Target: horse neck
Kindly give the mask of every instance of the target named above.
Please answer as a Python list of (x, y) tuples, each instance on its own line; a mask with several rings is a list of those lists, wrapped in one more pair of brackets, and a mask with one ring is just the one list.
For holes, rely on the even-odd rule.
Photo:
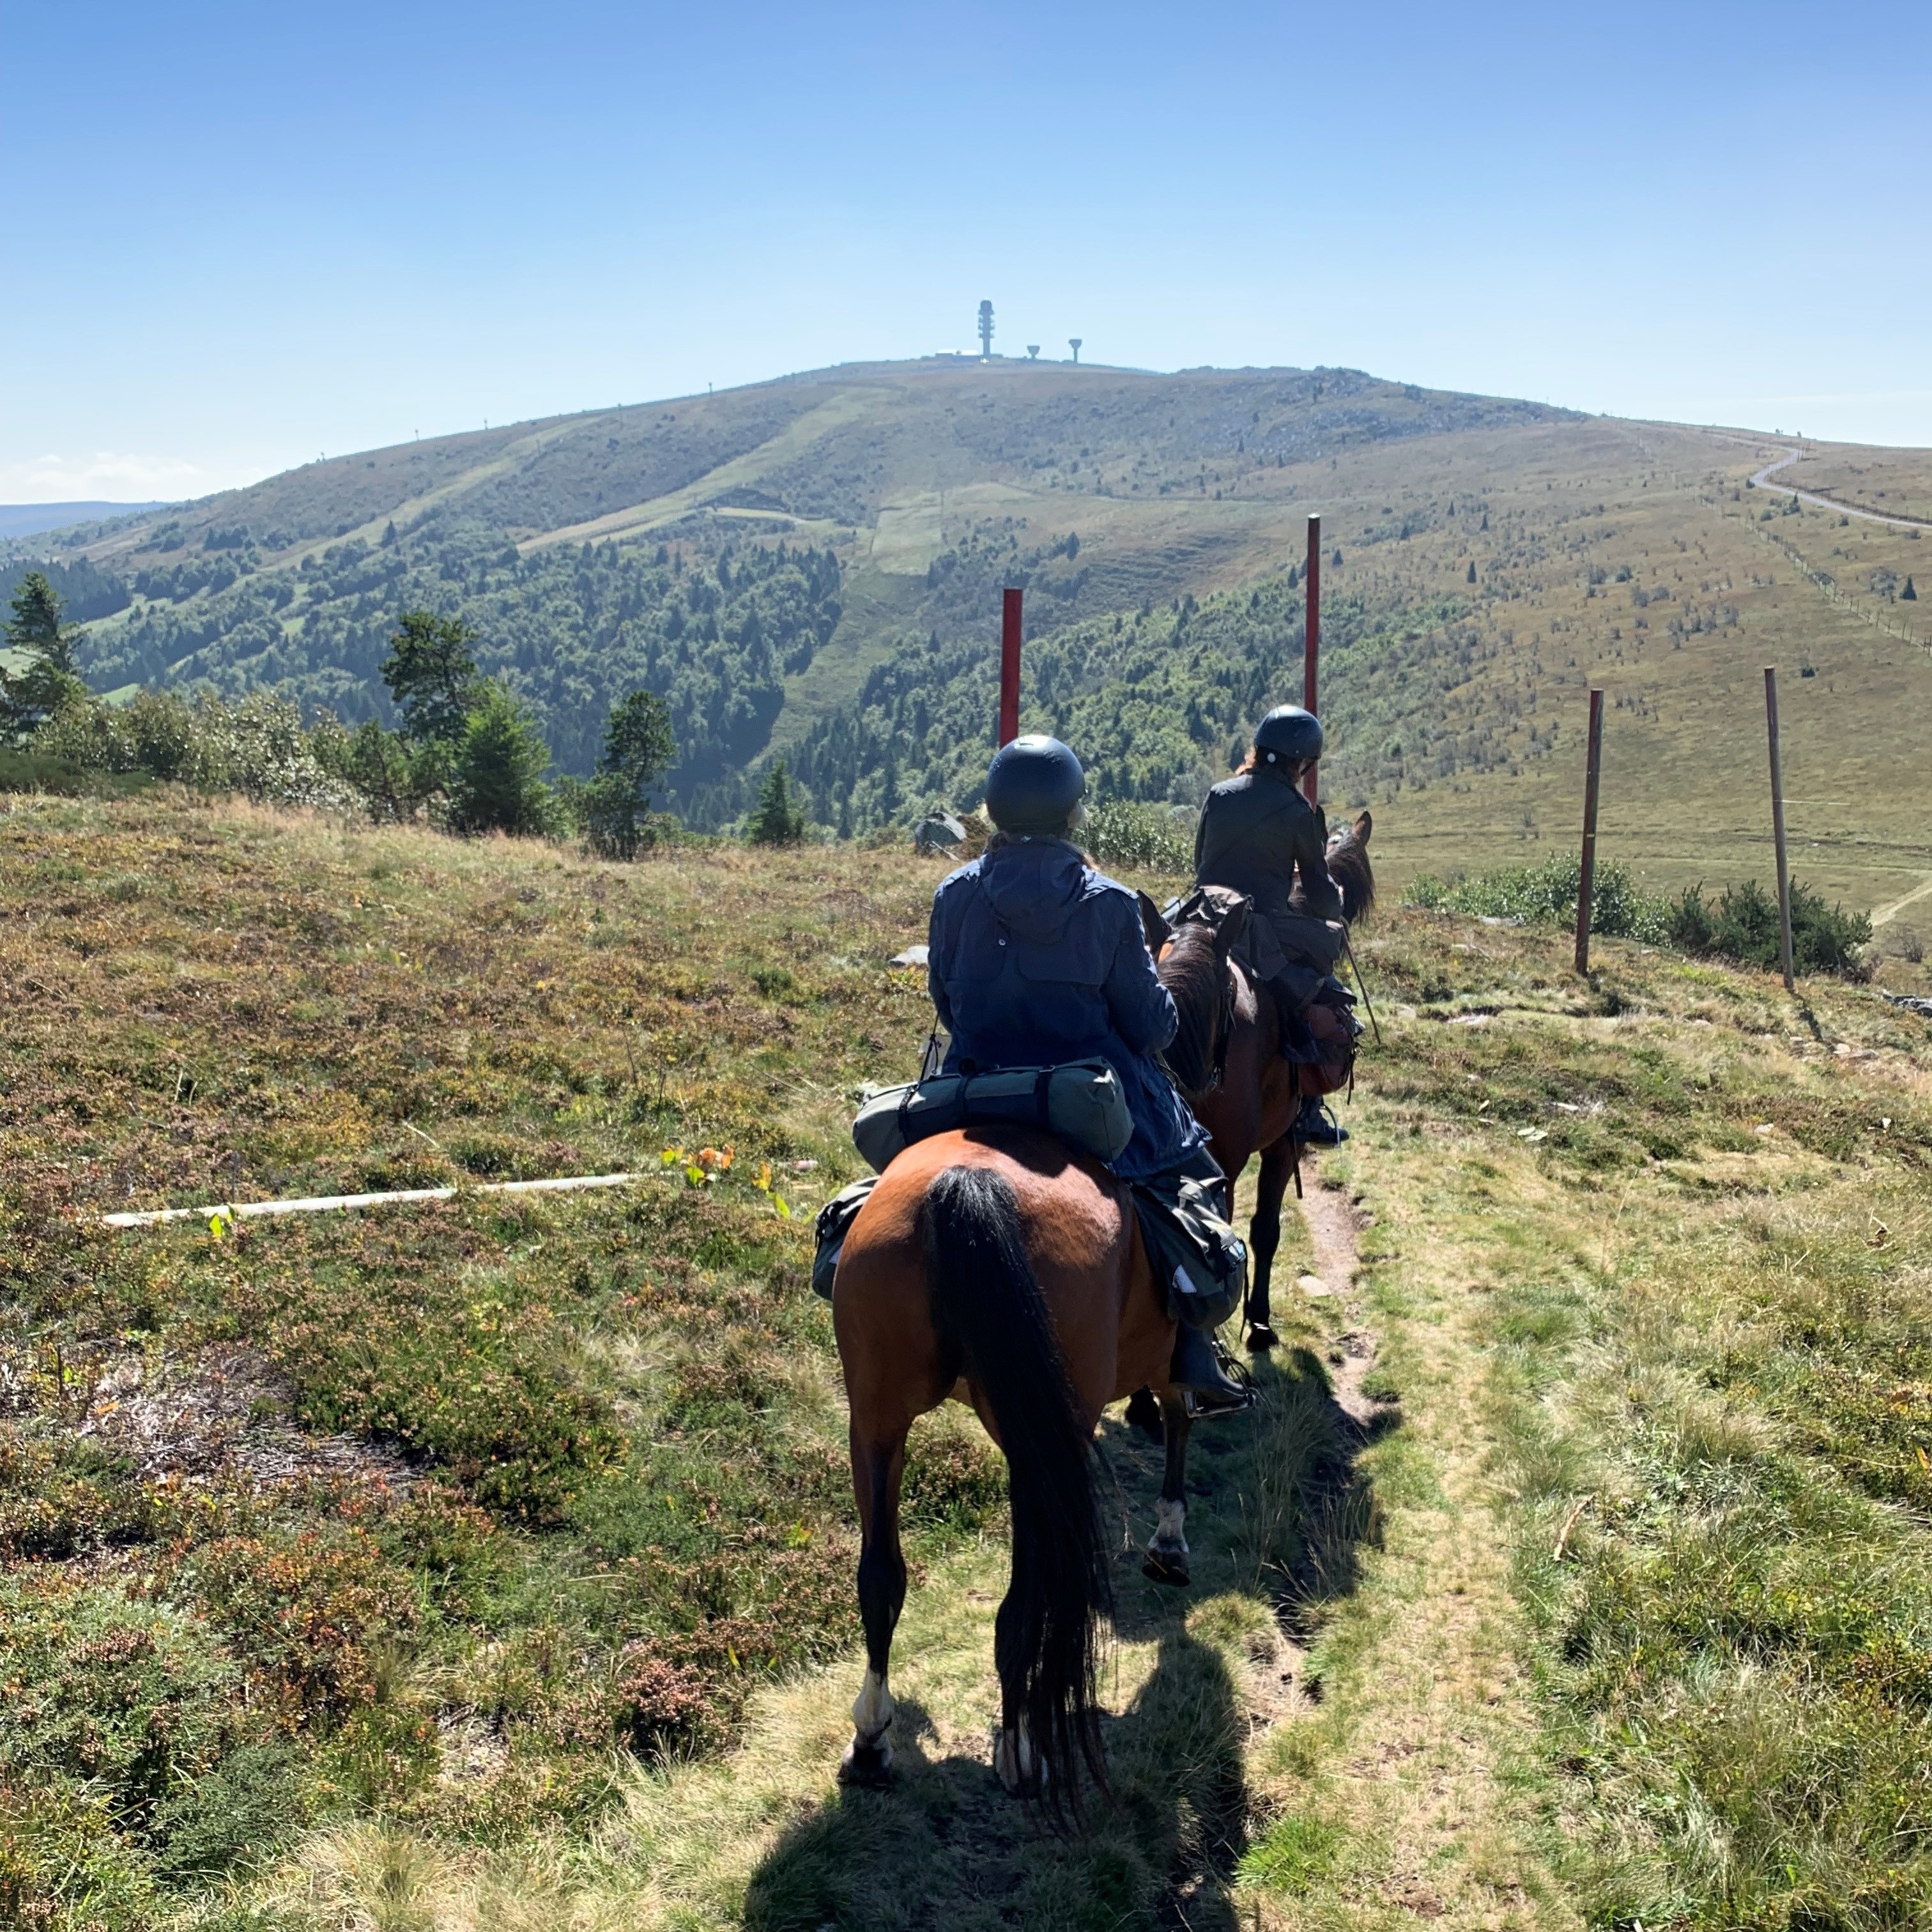
[(1234, 968), (1216, 952), (1211, 934), (1204, 927), (1184, 925), (1156, 962), (1156, 974), (1174, 999), (1180, 1022), (1175, 1042), (1198, 1045), (1203, 1075), (1212, 1068), (1219, 1042), (1216, 1036), (1225, 999), (1227, 976)]

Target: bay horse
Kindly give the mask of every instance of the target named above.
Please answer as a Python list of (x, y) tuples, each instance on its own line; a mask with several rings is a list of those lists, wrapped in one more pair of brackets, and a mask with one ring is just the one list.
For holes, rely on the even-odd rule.
[[(1055, 1815), (1078, 1814), (1082, 1771), (1105, 1790), (1097, 1679), (1100, 1628), (1112, 1612), (1111, 1560), (1094, 1489), (1094, 1433), (1104, 1408), (1146, 1390), (1158, 1405), (1167, 1454), (1156, 1531), (1145, 1553), (1145, 1573), (1165, 1583), (1188, 1581), (1184, 1493), (1189, 1412), (1168, 1378), (1176, 1333), (1126, 1186), (1098, 1162), (1035, 1129), (1002, 1126), (943, 1132), (912, 1144), (892, 1161), (847, 1232), (834, 1278), (832, 1313), (848, 1398), (850, 1464), (862, 1534), (856, 1582), (867, 1664), (838, 1776), (847, 1784), (884, 1784), (892, 1772), (890, 1649), (908, 1585), (898, 1521), (907, 1439), (913, 1420), (951, 1398), (970, 1405), (1006, 1460), (1012, 1529), (1010, 1585), (995, 1616), (994, 1660), (1002, 1701), (994, 1767), (1010, 1793), (1045, 1796)], [(1237, 1082), (1265, 1094), (1251, 1126), (1232, 1113), (1216, 1137), (1216, 1156), (1237, 1175), (1268, 1127), (1282, 1142), (1294, 1114), (1273, 1012), (1228, 957), (1236, 928), (1182, 928), (1158, 952), (1157, 970), (1180, 1007), (1179, 1078), (1202, 1082), (1203, 1108)], [(1354, 904), (1360, 910), (1373, 895), (1363, 854)], [(1330, 847), (1330, 869), (1342, 862), (1346, 837)], [(1205, 1070), (1220, 1064), (1232, 1077), (1213, 1082)], [(1354, 835), (1366, 844), (1366, 814)]]
[[(1094, 1490), (1093, 1433), (1105, 1406), (1149, 1387), (1166, 1410), (1180, 1404), (1167, 1379), (1175, 1335), (1126, 1188), (1098, 1162), (1034, 1129), (1002, 1126), (945, 1132), (915, 1143), (893, 1160), (847, 1233), (833, 1284), (833, 1321), (848, 1394), (852, 1473), (862, 1535), (856, 1580), (868, 1664), (839, 1776), (847, 1784), (883, 1784), (892, 1771), (889, 1652), (908, 1584), (898, 1519), (907, 1437), (912, 1420), (951, 1397), (971, 1406), (1007, 1460), (1012, 1528), (1011, 1583), (995, 1617), (994, 1658), (1002, 1702), (994, 1766), (1010, 1793), (1045, 1796), (1055, 1814), (1078, 1814), (1082, 1768), (1104, 1790), (1096, 1676), (1100, 1627), (1112, 1612), (1111, 1558)], [(1163, 1502), (1158, 1542), (1180, 1527)]]
[[(1166, 1057), (1175, 1080), (1210, 1138), (1210, 1150), (1228, 1178), (1230, 1212), (1234, 1184), (1254, 1154), (1262, 1156), (1250, 1232), (1251, 1275), (1244, 1314), (1252, 1348), (1271, 1348), (1278, 1341), (1270, 1324), (1270, 1274), (1280, 1238), (1281, 1210), (1289, 1180), (1298, 1173), (1302, 1145), (1292, 1131), (1303, 1102), (1294, 1065), (1281, 1057), (1281, 1028), (1276, 1005), (1232, 958), (1225, 926), (1190, 920), (1172, 928), (1143, 894), (1143, 921), (1160, 976), (1175, 998), (1181, 1026)], [(1372, 829), (1372, 815), (1364, 810), (1352, 824), (1330, 836), (1326, 850), (1327, 864), (1341, 894), (1344, 922), (1352, 924), (1373, 906), (1376, 889), (1367, 849)]]

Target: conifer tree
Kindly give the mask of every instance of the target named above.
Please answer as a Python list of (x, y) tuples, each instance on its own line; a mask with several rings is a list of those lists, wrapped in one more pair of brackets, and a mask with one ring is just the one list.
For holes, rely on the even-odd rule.
[(87, 686), (76, 668), (74, 652), (82, 634), (80, 627), (63, 622), (64, 602), (54, 592), (44, 572), (28, 572), (11, 601), (12, 614), (4, 626), (7, 646), (28, 657), (26, 667), (16, 674), (0, 669), (0, 723), (9, 733), (29, 733), (65, 706), (87, 696)]
[(806, 828), (805, 813), (795, 801), (784, 759), (780, 758), (770, 768), (761, 783), (753, 812), (746, 823), (746, 836), (753, 844), (781, 845), (798, 843), (803, 838)]
[(632, 690), (612, 708), (606, 724), (596, 775), (583, 791), (583, 826), (592, 849), (606, 856), (632, 859), (642, 842), (650, 809), (650, 790), (676, 759), (677, 748), (668, 706), (662, 698), (646, 689)]

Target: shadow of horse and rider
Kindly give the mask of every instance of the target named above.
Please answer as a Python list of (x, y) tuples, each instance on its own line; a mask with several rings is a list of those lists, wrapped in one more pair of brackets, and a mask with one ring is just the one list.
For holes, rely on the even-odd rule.
[[(1336, 1402), (1328, 1365), (1311, 1349), (1292, 1347), (1253, 1362), (1258, 1403), (1245, 1417), (1196, 1433), (1199, 1454), (1190, 1486), (1196, 1549), (1193, 1586), (1184, 1593), (1147, 1580), (1132, 1527), (1156, 1504), (1164, 1475), (1162, 1448), (1115, 1415), (1102, 1422), (1096, 1462), (1102, 1514), (1112, 1532), (1114, 1635), (1124, 1646), (1155, 1646), (1152, 1664), (1117, 1715), (1102, 1719), (1109, 1789), (1090, 1796), (1081, 1828), (1062, 1838), (1006, 1794), (986, 1748), (942, 1749), (931, 1714), (912, 1697), (898, 1700), (896, 1777), (886, 1790), (842, 1786), (790, 1826), (756, 1869), (746, 1898), (743, 1921), (751, 1932), (866, 1932), (935, 1924), (958, 1932), (1010, 1925), (1062, 1928), (1143, 1924), (1236, 1932), (1233, 1880), (1247, 1840), (1244, 1751), (1258, 1687), (1305, 1704), (1320, 1696), (1319, 1683), (1243, 1684), (1240, 1646), (1217, 1628), (1215, 1613), (1232, 1592), (1264, 1607), (1290, 1638), (1306, 1636), (1358, 1586), (1362, 1551), (1378, 1541), (1379, 1511), (1362, 1451), (1397, 1425), (1393, 1410), (1359, 1421)], [(1292, 1651), (1256, 1666), (1292, 1668)]]
[[(1244, 1616), (1299, 1634), (1354, 1586), (1360, 1550), (1376, 1522), (1372, 1486), (1359, 1460), (1374, 1431), (1338, 1404), (1324, 1362), (1306, 1348), (1273, 1353), (1267, 1287), (1287, 1179), (1300, 1171), (1294, 1070), (1278, 1054), (1280, 1018), (1213, 921), (1148, 932), (1182, 1020), (1174, 1070), (1231, 1176), (1262, 1156), (1252, 1226), (1255, 1408), (1202, 1431), (1204, 1470), (1188, 1482), (1189, 1407), (1168, 1376), (1175, 1328), (1125, 1191), (1100, 1164), (1036, 1129), (972, 1129), (916, 1142), (891, 1162), (844, 1239), (832, 1309), (850, 1408), (854, 1484), (862, 1534), (857, 1586), (868, 1658), (836, 1796), (788, 1828), (749, 1881), (744, 1922), (758, 1932), (901, 1926), (1234, 1925), (1231, 1892), (1247, 1808), (1242, 1757), (1255, 1692), (1233, 1673), (1280, 1662), (1276, 1642), (1240, 1642)], [(990, 1754), (941, 1750), (929, 1713), (889, 1689), (890, 1650), (908, 1583), (898, 1518), (911, 1423), (950, 1397), (970, 1404), (1006, 1456), (1012, 1567), (992, 1636), (1000, 1702)], [(1108, 1624), (1135, 1670), (1153, 1664), (1118, 1714), (1103, 1704), (1102, 1631)], [(1109, 1408), (1144, 1389), (1158, 1405), (1160, 1442), (1114, 1416)], [(1357, 910), (1373, 896), (1365, 852), (1356, 852)], [(1143, 1550), (1131, 1526), (1152, 1508), (1159, 1528)], [(1366, 819), (1335, 846), (1366, 844)]]

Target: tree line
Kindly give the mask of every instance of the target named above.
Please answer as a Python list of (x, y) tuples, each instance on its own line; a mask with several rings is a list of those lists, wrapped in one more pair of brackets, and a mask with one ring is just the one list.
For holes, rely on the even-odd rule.
[(591, 774), (548, 780), (553, 758), (533, 710), (501, 680), (484, 674), (476, 656), (476, 634), (462, 620), (421, 610), (404, 612), (379, 672), (399, 722), (394, 729), (370, 716), (351, 730), (328, 712), (304, 730), (298, 704), (284, 695), (258, 691), (231, 702), (216, 693), (144, 689), (124, 705), (109, 705), (94, 694), (78, 669), (82, 637), (44, 572), (27, 573), (12, 598), (5, 642), (23, 662), (0, 670), (0, 736), (28, 758), (28, 779), (68, 770), (146, 776), (244, 790), (277, 802), (356, 806), (380, 820), (424, 818), (456, 833), (581, 834), (599, 854), (626, 859), (664, 832), (668, 820), (653, 809), (652, 791), (677, 760), (678, 745), (664, 698), (642, 687), (622, 692), (607, 709)]

